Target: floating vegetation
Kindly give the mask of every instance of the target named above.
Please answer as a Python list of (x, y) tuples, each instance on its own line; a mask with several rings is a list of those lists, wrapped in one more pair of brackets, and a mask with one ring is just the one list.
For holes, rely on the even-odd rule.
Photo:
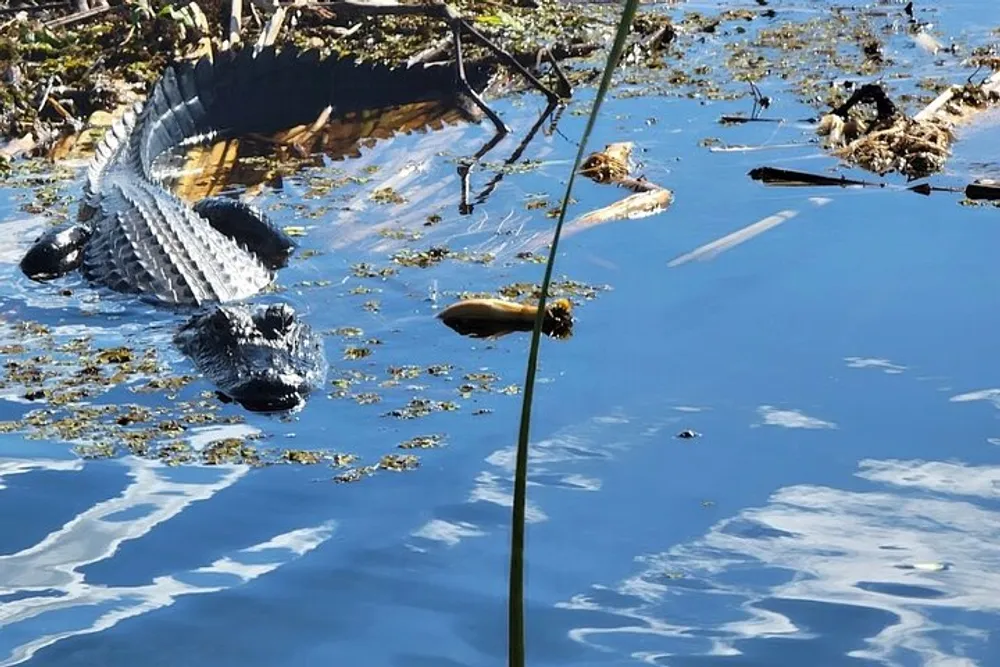
[(407, 365), (405, 366), (390, 366), (387, 370), (387, 372), (395, 382), (405, 379), (414, 379), (420, 376), (422, 372), (422, 368), (414, 365)]
[[(586, 300), (595, 299), (600, 292), (611, 289), (610, 285), (591, 285), (575, 280), (565, 278), (560, 280), (553, 281), (550, 286), (549, 296), (557, 298), (574, 298)], [(518, 282), (501, 287), (497, 292), (504, 297), (510, 299), (526, 297), (530, 300), (537, 300), (541, 293), (541, 287), (538, 283)]]
[(378, 468), (383, 470), (400, 471), (413, 470), (419, 466), (419, 458), (414, 455), (385, 454), (380, 460), (378, 464)]
[(406, 198), (399, 194), (392, 187), (383, 187), (373, 191), (370, 198), (373, 201), (380, 204), (404, 204), (407, 202)]
[(412, 398), (405, 407), (389, 411), (384, 415), (402, 419), (413, 419), (427, 416), (435, 412), (449, 412), (459, 410), (459, 405), (451, 401), (441, 401), (425, 398)]
[(435, 246), (426, 250), (418, 251), (407, 249), (400, 250), (392, 256), (392, 261), (406, 267), (427, 268), (435, 265), (446, 259), (479, 264), (488, 264), (494, 260), (496, 256), (491, 253), (472, 253), (461, 251), (454, 251), (442, 246)]
[(436, 448), (440, 446), (443, 440), (443, 436), (439, 434), (432, 434), (434, 435), (418, 436), (414, 437), (399, 444), (398, 447), (402, 449), (427, 449)]
[(357, 360), (365, 358), (372, 354), (372, 349), (365, 347), (356, 347), (353, 346), (345, 348), (343, 356), (344, 360)]
[(422, 232), (403, 229), (390, 229), (382, 228), (377, 234), (382, 237), (395, 240), (412, 241), (419, 240), (423, 236)]
[(330, 334), (345, 338), (358, 338), (364, 335), (364, 331), (362, 329), (355, 327), (341, 327), (329, 332)]
[(356, 394), (354, 397), (355, 402), (361, 405), (372, 405), (381, 402), (382, 398), (379, 394), (372, 392), (365, 392), (367, 393)]
[(209, 465), (229, 464), (245, 464), (254, 465), (260, 463), (260, 457), (255, 448), (241, 438), (228, 438), (212, 443), (202, 450), (202, 459)]
[(414, 470), (419, 467), (419, 458), (411, 454), (386, 454), (375, 464), (351, 468), (333, 478), (336, 483), (352, 483), (373, 475), (380, 471), (399, 472)]
[[(280, 460), (289, 463), (304, 465), (315, 465), (320, 463), (328, 458), (337, 466), (341, 466), (346, 465), (345, 455), (339, 455), (335, 457), (327, 457), (323, 453), (309, 450), (296, 450), (288, 449), (281, 452)], [(355, 460), (354, 455), (346, 455), (346, 461)]]

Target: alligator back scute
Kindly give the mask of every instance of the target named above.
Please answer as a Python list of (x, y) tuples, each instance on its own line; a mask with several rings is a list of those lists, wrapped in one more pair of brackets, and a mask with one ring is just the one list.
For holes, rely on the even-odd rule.
[(244, 299), (260, 291), (270, 282), (272, 275), (260, 262), (243, 250), (231, 239), (219, 233), (175, 196), (147, 182), (115, 179), (114, 186), (106, 188), (102, 204), (103, 214), (97, 224), (94, 237), (85, 250), (83, 273), (88, 279), (119, 291), (142, 293), (152, 300), (175, 305), (199, 305), (210, 302), (226, 302)]
[(125, 112), (120, 119), (116, 120), (104, 135), (97, 145), (95, 153), (89, 164), (84, 189), (85, 201), (88, 205), (97, 206), (97, 200), (100, 196), (102, 179), (108, 170), (117, 162), (128, 147), (128, 138), (134, 127), (141, 109), (141, 104), (135, 104), (132, 109)]

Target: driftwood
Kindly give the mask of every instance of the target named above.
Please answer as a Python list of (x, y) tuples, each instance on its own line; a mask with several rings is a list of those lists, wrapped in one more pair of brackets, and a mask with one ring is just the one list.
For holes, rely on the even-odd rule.
[(643, 178), (632, 178), (629, 174), (632, 168), (631, 154), (635, 144), (629, 142), (620, 142), (607, 145), (604, 150), (593, 153), (587, 157), (580, 169), (580, 173), (599, 183), (609, 183), (632, 190), (634, 194), (605, 207), (590, 212), (574, 220), (571, 224), (575, 226), (587, 226), (622, 219), (634, 219), (648, 216), (662, 211), (672, 203), (673, 195), (671, 191)]

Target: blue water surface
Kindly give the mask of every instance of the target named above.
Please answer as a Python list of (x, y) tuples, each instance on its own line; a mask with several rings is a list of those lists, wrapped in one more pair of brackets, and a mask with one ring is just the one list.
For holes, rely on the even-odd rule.
[[(994, 207), (965, 207), (949, 192), (922, 197), (896, 187), (881, 189), (766, 188), (745, 175), (761, 163), (820, 172), (837, 164), (814, 145), (750, 152), (710, 152), (702, 139), (752, 145), (803, 142), (812, 136), (808, 123), (718, 125), (719, 115), (747, 111), (749, 98), (715, 102), (676, 96), (610, 96), (590, 146), (634, 140), (641, 172), (677, 197), (666, 213), (572, 232), (561, 243), (556, 274), (609, 289), (578, 305), (573, 338), (544, 341), (534, 413), (528, 536), (527, 613), (529, 664), (605, 667), (645, 663), (667, 666), (1000, 665), (1000, 388), (998, 263), (1000, 215)], [(350, 174), (381, 164), (372, 181), (332, 196), (326, 215), (301, 221), (291, 207), (275, 209), (280, 223), (308, 226), (301, 246), (323, 253), (291, 264), (279, 277), (287, 298), (322, 332), (351, 325), (382, 341), (366, 359), (342, 360), (343, 339), (327, 337), (332, 376), (352, 368), (384, 380), (388, 366), (453, 364), (449, 378), (423, 376), (384, 389), (377, 405), (330, 397), (328, 386), (291, 420), (255, 415), (219, 434), (258, 432), (273, 446), (352, 451), (371, 463), (413, 435), (444, 434), (444, 447), (419, 451), (420, 468), (337, 485), (327, 466), (178, 466), (135, 457), (83, 461), (65, 444), (0, 434), (0, 665), (78, 665), (392, 665), (414, 667), (505, 664), (510, 489), (520, 396), (478, 392), (453, 411), (405, 421), (383, 415), (416, 396), (455, 401), (465, 373), (492, 372), (498, 386), (523, 382), (527, 335), (484, 341), (457, 336), (432, 317), (460, 291), (488, 292), (513, 281), (539, 281), (543, 266), (513, 259), (554, 221), (524, 203), (534, 196), (559, 201), (594, 90), (583, 88), (553, 131), (536, 137), (523, 156), (541, 167), (509, 174), (471, 215), (461, 215), (455, 161), (488, 138), (488, 127), (460, 125), (385, 141), (336, 167)], [(136, 346), (156, 345), (181, 374), (192, 369), (170, 345), (173, 317), (111, 297), (88, 301), (89, 288), (76, 281), (72, 298), (21, 277), (15, 263), (45, 222), (20, 211), (19, 189), (1, 190), (0, 302), (6, 320), (26, 318)], [(386, 227), (423, 231), (418, 250), (436, 242), (498, 256), (490, 265), (450, 262), (429, 269), (405, 268), (387, 279), (357, 279), (349, 268), (360, 261), (383, 266), (401, 242), (374, 233)], [(996, 175), (1000, 136), (988, 119), (962, 130), (941, 184)], [(989, 3), (949, 0), (929, 14), (944, 41), (980, 38), (1000, 22), (1000, 10)], [(544, 106), (531, 94), (494, 102), (515, 131), (497, 150), (510, 152)], [(971, 71), (912, 47), (894, 52), (898, 67), (955, 78)], [(773, 214), (788, 218), (765, 233), (712, 256), (690, 252)], [(775, 79), (761, 84), (776, 99), (768, 114), (793, 121), (813, 114)], [(580, 180), (571, 217), (620, 197), (623, 191)], [(306, 197), (304, 182), (289, 179), (283, 192), (266, 191), (264, 201), (281, 204)], [(409, 200), (395, 207), (373, 205), (369, 192), (388, 184)], [(827, 12), (827, 3), (770, 3), (791, 13)], [(6, 397), (2, 417), (13, 420), (34, 406)], [(473, 191), (492, 175), (487, 169), (473, 171)], [(377, 313), (360, 308), (370, 298), (381, 302)], [(694, 440), (675, 437), (686, 428), (702, 434)], [(359, 284), (381, 291), (352, 295)]]

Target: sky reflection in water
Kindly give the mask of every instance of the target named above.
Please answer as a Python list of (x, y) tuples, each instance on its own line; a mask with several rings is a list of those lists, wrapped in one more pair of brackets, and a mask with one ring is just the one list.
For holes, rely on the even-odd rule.
[[(778, 145), (803, 138), (800, 126), (719, 128), (717, 115), (745, 110), (747, 100), (702, 106), (696, 99), (612, 98), (593, 144), (635, 139), (646, 175), (676, 192), (676, 203), (662, 216), (588, 230), (568, 238), (556, 273), (615, 289), (580, 307), (573, 339), (544, 344), (529, 486), (529, 656), (533, 665), (904, 665), (999, 665), (1000, 454), (1000, 369), (993, 332), (1000, 326), (996, 289), (997, 210), (960, 208), (954, 198), (884, 191), (765, 189), (745, 176), (760, 163), (819, 170), (831, 162), (811, 149), (712, 154), (698, 143), (706, 137)], [(136, 459), (82, 463), (66, 446), (4, 435), (0, 443), (0, 505), (6, 522), (0, 544), (0, 664), (326, 665), (331, 663), (421, 666), (503, 664), (506, 548), (518, 396), (483, 395), (456, 413), (398, 422), (379, 415), (419, 391), (407, 385), (374, 407), (317, 396), (293, 422), (252, 416), (240, 427), (193, 429), (184, 436), (199, 448), (215, 438), (259, 433), (275, 446), (344, 447), (374, 459), (413, 435), (444, 433), (446, 446), (422, 453), (418, 471), (336, 486), (328, 469), (171, 467)], [(332, 366), (381, 374), (391, 365), (455, 362), (454, 383), (433, 384), (431, 396), (452, 398), (463, 374), (488, 369), (508, 384), (522, 381), (525, 337), (477, 343), (441, 330), (430, 295), (482, 290), (540, 276), (540, 265), (504, 264), (552, 221), (523, 205), (530, 196), (559, 197), (574, 146), (559, 134), (541, 134), (524, 155), (545, 162), (529, 174), (510, 174), (471, 216), (458, 216), (454, 158), (480, 147), (483, 129), (460, 127), (388, 142), (341, 168), (384, 165), (368, 186), (345, 196), (321, 219), (301, 221), (285, 208), (278, 222), (307, 224), (306, 246), (326, 253), (282, 272), (282, 285), (328, 277), (330, 288), (285, 292), (320, 331), (355, 324), (384, 342), (370, 359), (349, 367), (328, 340)], [(4, 191), (0, 302), (6, 317), (49, 320), (60, 336), (91, 334), (105, 344), (142, 340), (160, 347), (179, 374), (188, 367), (169, 347), (172, 317), (74, 284), (72, 299), (18, 278), (15, 263), (42, 223), (22, 215)], [(364, 314), (350, 296), (352, 263), (378, 262), (402, 243), (374, 232), (398, 226), (426, 232), (418, 247), (439, 243), (502, 257), (489, 267), (454, 264), (408, 270), (378, 283), (381, 312)], [(948, 179), (993, 172), (1000, 143), (988, 127), (976, 127), (957, 146)], [(981, 25), (982, 5), (955, 2), (939, 15), (954, 35)], [(769, 215), (780, 218), (764, 232), (737, 245), (694, 252)], [(409, 203), (388, 217), (368, 200), (369, 189), (388, 185), (405, 194)], [(518, 129), (533, 124), (541, 102), (530, 98), (498, 105)], [(621, 193), (581, 182), (581, 206), (604, 205)], [(278, 202), (306, 198), (307, 184), (289, 178)], [(776, 110), (793, 119), (809, 112), (778, 92)], [(565, 137), (578, 135), (584, 117), (569, 112), (559, 126)], [(929, 67), (927, 57), (912, 49), (899, 55), (901, 66)], [(15, 395), (3, 397), (4, 411), (18, 415), (32, 407)], [(692, 441), (674, 438), (687, 427), (704, 434)], [(584, 109), (591, 93), (582, 91), (570, 111)], [(444, 220), (426, 229), (422, 223), (436, 211)]]

